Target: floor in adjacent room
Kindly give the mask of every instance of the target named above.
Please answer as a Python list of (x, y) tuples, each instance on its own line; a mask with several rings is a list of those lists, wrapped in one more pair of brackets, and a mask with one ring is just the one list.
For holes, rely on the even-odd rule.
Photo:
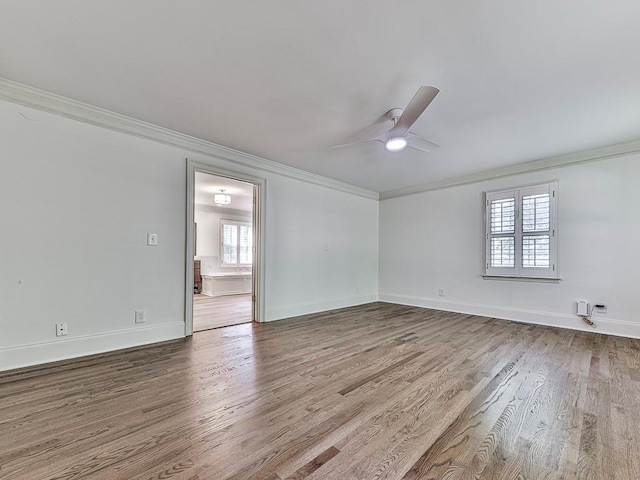
[(27, 479), (259, 479), (516, 479), (640, 479), (640, 340), (636, 340), (382, 303), (376, 303), (264, 324), (251, 323), (197, 333), (193, 337), (156, 346), (31, 369), (0, 376), (0, 475), (4, 480)]
[(193, 321), (194, 331), (198, 331), (251, 322), (252, 318), (251, 294), (230, 295), (213, 297), (201, 294), (194, 294), (193, 317)]

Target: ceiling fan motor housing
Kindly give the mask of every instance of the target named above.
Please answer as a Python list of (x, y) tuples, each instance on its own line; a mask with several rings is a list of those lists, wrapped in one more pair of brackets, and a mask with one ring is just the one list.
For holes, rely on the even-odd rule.
[(394, 108), (390, 110), (387, 113), (388, 118), (392, 120), (395, 124), (402, 114), (404, 109), (400, 108)]

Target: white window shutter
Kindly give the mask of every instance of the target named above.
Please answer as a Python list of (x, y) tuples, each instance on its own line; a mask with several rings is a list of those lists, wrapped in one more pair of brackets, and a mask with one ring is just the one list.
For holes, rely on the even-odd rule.
[(486, 246), (485, 275), (491, 275), (536, 278), (558, 278), (557, 257), (557, 217), (558, 181), (550, 183), (515, 189), (485, 193), (485, 236)]
[(515, 275), (516, 261), (516, 227), (517, 201), (516, 190), (486, 193), (486, 275), (506, 275), (511, 276)]
[(221, 220), (220, 225), (221, 264), (227, 266), (242, 266), (251, 265), (253, 261), (253, 235), (252, 224), (230, 220)]
[(239, 244), (240, 253), (239, 264), (252, 264), (252, 244), (253, 242), (252, 227), (248, 225), (240, 225)]
[(224, 223), (223, 226), (223, 264), (237, 264), (237, 225)]

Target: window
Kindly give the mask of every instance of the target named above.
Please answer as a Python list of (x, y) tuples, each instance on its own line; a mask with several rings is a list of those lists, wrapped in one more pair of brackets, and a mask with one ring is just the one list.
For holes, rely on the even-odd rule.
[(557, 278), (557, 258), (556, 219), (558, 182), (501, 191), (487, 192), (485, 205), (486, 275), (493, 276), (528, 277), (533, 278)]
[(226, 220), (221, 220), (221, 257), (223, 266), (230, 266), (251, 265), (253, 261), (252, 255), (253, 253), (253, 236), (251, 224)]

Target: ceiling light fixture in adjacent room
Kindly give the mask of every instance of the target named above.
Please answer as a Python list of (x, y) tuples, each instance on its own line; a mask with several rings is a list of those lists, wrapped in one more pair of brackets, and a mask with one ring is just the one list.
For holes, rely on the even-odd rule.
[(217, 205), (228, 205), (231, 201), (231, 196), (227, 194), (224, 194), (225, 189), (220, 189), (220, 193), (218, 193), (214, 194), (214, 203)]

